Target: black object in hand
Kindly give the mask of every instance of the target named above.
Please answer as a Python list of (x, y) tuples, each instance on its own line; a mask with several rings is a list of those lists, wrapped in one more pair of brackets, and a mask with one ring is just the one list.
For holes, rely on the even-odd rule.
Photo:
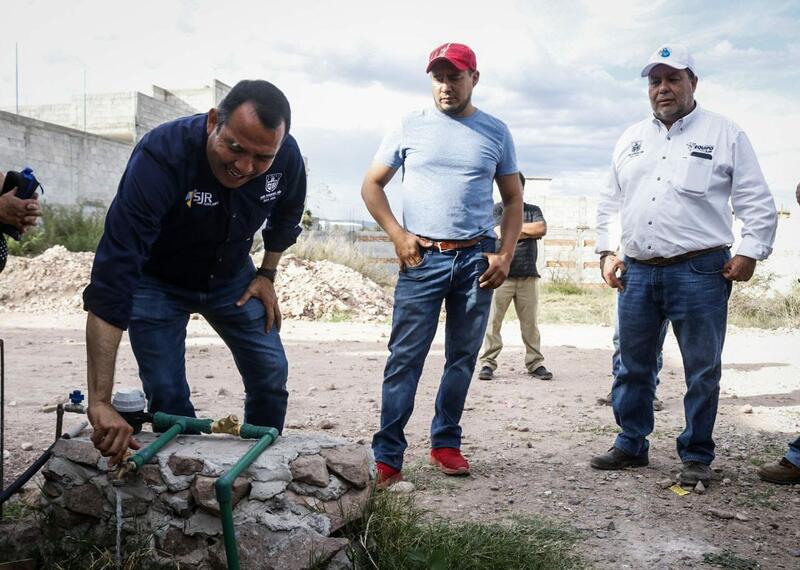
[[(6, 175), (0, 194), (5, 194), (17, 187), (16, 197), (22, 199), (28, 199), (32, 197), (40, 185), (31, 168), (27, 167), (21, 171), (23, 172), (9, 171)], [(7, 224), (0, 224), (0, 233), (4, 233), (9, 236), (18, 241), (21, 239), (21, 232), (14, 226)]]

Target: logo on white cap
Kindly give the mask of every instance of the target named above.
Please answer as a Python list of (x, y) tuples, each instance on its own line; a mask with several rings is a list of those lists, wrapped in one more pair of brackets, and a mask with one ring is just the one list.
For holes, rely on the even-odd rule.
[(665, 47), (661, 50), (660, 54), (662, 58), (663, 57), (665, 58), (670, 56), (671, 54), (670, 50), (666, 47)]

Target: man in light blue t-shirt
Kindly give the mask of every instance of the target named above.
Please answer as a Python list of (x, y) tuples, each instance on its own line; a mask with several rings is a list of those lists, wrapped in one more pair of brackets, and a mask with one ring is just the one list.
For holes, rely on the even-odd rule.
[[(380, 486), (387, 486), (402, 478), (401, 471), (406, 443), (403, 430), (412, 413), (417, 385), (437, 327), (442, 301), (446, 306), (445, 366), (437, 396), (431, 430), (431, 462), (448, 475), (468, 475), (470, 466), (460, 452), (461, 430), (459, 424), (478, 353), (486, 327), (493, 290), (506, 280), (522, 220), (522, 193), (512, 136), (504, 123), (474, 107), (470, 98), (479, 78), (474, 51), (462, 44), (448, 43), (436, 48), (430, 55), (426, 72), (431, 76), (435, 107), (407, 115), (384, 139), (363, 182), (362, 196), (371, 214), (392, 239), (400, 265), (396, 289), (392, 329), (382, 391), (381, 427), (372, 440)], [(384, 188), (402, 167), (403, 224), (398, 223), (391, 211)], [(504, 204), (501, 233), (514, 239), (504, 240), (499, 252), (495, 253), (492, 189), (496, 180)]]

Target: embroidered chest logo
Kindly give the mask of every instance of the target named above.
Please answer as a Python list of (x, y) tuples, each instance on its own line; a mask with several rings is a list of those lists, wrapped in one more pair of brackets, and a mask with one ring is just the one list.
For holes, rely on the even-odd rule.
[(712, 153), (714, 149), (714, 145), (701, 145), (690, 141), (687, 145), (689, 152), (696, 151), (704, 153)]
[(642, 140), (637, 140), (632, 142), (630, 147), (629, 156), (637, 156), (643, 153), (642, 144)]
[(278, 189), (279, 183), (283, 173), (266, 174), (265, 181), (265, 193), (258, 198), (263, 203), (274, 199), (282, 193), (282, 190)]
[(199, 191), (195, 189), (187, 193), (185, 200), (187, 207), (191, 208), (192, 205), (208, 207), (214, 207), (219, 204), (219, 200), (214, 200), (214, 196), (212, 192)]

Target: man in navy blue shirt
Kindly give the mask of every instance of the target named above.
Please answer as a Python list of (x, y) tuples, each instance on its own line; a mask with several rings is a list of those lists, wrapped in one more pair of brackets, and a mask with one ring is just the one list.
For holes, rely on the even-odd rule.
[[(134, 149), (105, 221), (105, 231), (98, 247), (89, 285), (84, 292), (87, 326), (88, 417), (94, 427), (93, 443), (113, 464), (121, 460), (128, 447), (139, 448), (130, 427), (110, 405), (116, 355), (123, 330), (127, 328), (150, 410), (194, 417), (184, 362), (186, 326), (191, 313), (201, 313), (230, 348), (245, 385), (245, 422), (282, 429), (286, 411), (287, 360), (279, 336), (281, 317), (273, 282), (279, 257), (298, 237), (306, 190), (306, 173), (298, 144), (289, 134), (291, 120), (290, 105), (281, 91), (265, 80), (239, 82), (214, 110), (161, 125), (146, 135)], [(256, 270), (249, 256), (253, 235), (262, 226), (265, 255), (260, 269)]]

